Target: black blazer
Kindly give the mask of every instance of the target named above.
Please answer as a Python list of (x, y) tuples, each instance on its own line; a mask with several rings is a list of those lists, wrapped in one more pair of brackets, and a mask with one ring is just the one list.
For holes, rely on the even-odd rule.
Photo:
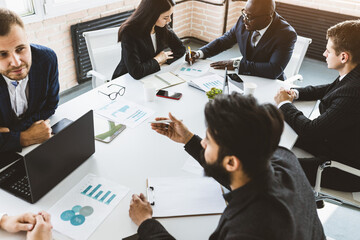
[[(228, 203), (220, 219), (217, 227), (210, 237), (209, 240), (224, 239), (266, 239), (289, 240), (325, 240), (324, 232), (316, 210), (314, 195), (311, 187), (295, 155), (285, 148), (278, 148), (271, 158), (269, 169), (260, 174), (245, 185), (224, 195), (224, 197)], [(138, 232), (140, 239), (174, 239), (158, 221), (153, 219), (150, 219), (143, 222), (139, 227)], [(203, 159), (200, 155), (202, 149), (199, 137), (195, 136), (185, 145), (185, 150), (198, 160), (200, 164), (204, 164)]]
[(38, 45), (32, 44), (31, 45), (32, 64), (29, 73), (29, 78), (28, 83), (29, 91), (28, 108), (22, 119), (18, 119), (11, 107), (10, 99), (6, 81), (1, 74), (0, 77), (0, 127), (6, 127), (10, 129), (10, 132), (6, 133), (0, 133), (0, 152), (11, 151), (21, 151), (22, 148), (20, 144), (20, 132), (21, 132), (27, 129), (35, 122), (39, 120), (45, 120), (54, 114), (58, 105), (59, 97), (58, 64), (56, 55), (54, 51), (46, 47)]
[(285, 116), (285, 120), (296, 132), (299, 136), (299, 140), (315, 147), (319, 151), (311, 153), (317, 156), (324, 156), (330, 159), (345, 163), (355, 167), (360, 168), (360, 65), (359, 65), (349, 73), (339, 82), (338, 78), (331, 84), (316, 86), (310, 86), (303, 88), (299, 88), (299, 100), (321, 100), (319, 107), (321, 115), (315, 119), (311, 120), (304, 116), (294, 105), (289, 103), (285, 104), (280, 108)]
[(297, 37), (295, 30), (281, 16), (276, 13), (274, 13), (273, 21), (254, 49), (249, 44), (252, 32), (246, 31), (242, 15), (238, 20), (235, 26), (221, 37), (199, 49), (203, 51), (205, 59), (218, 54), (230, 48), (237, 43), (240, 51), (243, 57), (240, 63), (239, 70), (239, 74), (259, 76), (265, 78), (285, 80), (286, 78), (283, 71), (290, 60)]
[(170, 64), (183, 56), (186, 50), (182, 42), (170, 28), (167, 29), (155, 27), (157, 47), (157, 51), (155, 53), (150, 34), (142, 35), (129, 28), (124, 31), (122, 36), (121, 43), (122, 48), (121, 59), (113, 74), (112, 79), (116, 78), (124, 74), (129, 73), (133, 78), (138, 79), (158, 71), (160, 70), (160, 66), (157, 61), (153, 58), (164, 49), (169, 48), (172, 50), (174, 58), (167, 61), (166, 63)]

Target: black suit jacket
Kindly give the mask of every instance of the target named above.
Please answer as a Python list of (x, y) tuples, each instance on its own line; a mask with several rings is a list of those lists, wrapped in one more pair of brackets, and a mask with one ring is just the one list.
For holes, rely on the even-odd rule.
[[(322, 226), (317, 214), (313, 192), (294, 154), (284, 148), (280, 148), (276, 150), (271, 159), (269, 169), (252, 180), (247, 184), (225, 195), (224, 196), (228, 204), (221, 217), (218, 226), (210, 237), (211, 240), (220, 239), (266, 239), (289, 240), (323, 240), (325, 238)], [(174, 239), (159, 222), (153, 219), (145, 220), (139, 227), (138, 232), (140, 239), (163, 239)], [(185, 150), (195, 158), (203, 165), (200, 155), (202, 149), (199, 137), (195, 136), (185, 146)]]
[(39, 120), (45, 120), (55, 113), (59, 99), (59, 95), (58, 66), (57, 57), (54, 51), (46, 47), (38, 45), (31, 44), (32, 64), (29, 73), (29, 78), (28, 83), (29, 91), (28, 108), (22, 119), (18, 119), (11, 107), (10, 98), (6, 82), (2, 75), (0, 75), (0, 127), (6, 127), (10, 129), (10, 132), (6, 133), (0, 133), (0, 152), (11, 151), (21, 151), (22, 148), (20, 144), (20, 133), (30, 127), (35, 122)]
[(310, 86), (303, 88), (299, 88), (299, 100), (321, 100), (319, 107), (321, 115), (315, 119), (311, 120), (304, 116), (294, 105), (289, 103), (285, 104), (280, 108), (285, 116), (285, 120), (296, 132), (299, 136), (299, 140), (313, 148), (313, 151), (306, 149), (316, 156), (324, 156), (330, 159), (345, 163), (355, 167), (360, 168), (360, 65), (359, 65), (349, 73), (340, 81), (337, 79), (331, 84), (316, 86)]
[(121, 60), (113, 74), (112, 79), (116, 78), (124, 74), (129, 73), (133, 78), (138, 79), (158, 71), (160, 70), (160, 66), (154, 58), (160, 52), (169, 47), (173, 53), (174, 58), (167, 61), (167, 64), (170, 64), (183, 56), (186, 50), (182, 42), (170, 28), (167, 29), (155, 27), (156, 34), (157, 50), (155, 53), (150, 34), (142, 35), (137, 32), (129, 28), (124, 31), (121, 41), (122, 50), (121, 55)]
[(260, 76), (265, 78), (285, 80), (286, 77), (283, 72), (291, 57), (297, 37), (295, 30), (278, 14), (274, 13), (273, 21), (254, 49), (249, 44), (252, 33), (246, 30), (242, 15), (238, 20), (235, 26), (221, 37), (211, 42), (200, 49), (204, 53), (204, 57), (207, 58), (218, 54), (223, 51), (230, 48), (237, 43), (243, 57), (240, 63), (239, 70), (239, 74)]

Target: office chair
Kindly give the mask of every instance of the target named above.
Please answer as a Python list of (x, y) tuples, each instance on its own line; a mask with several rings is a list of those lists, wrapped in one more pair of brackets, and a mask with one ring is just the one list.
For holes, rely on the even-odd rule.
[(322, 200), (326, 200), (340, 204), (347, 204), (355, 207), (360, 208), (360, 199), (359, 201), (355, 200), (352, 192), (343, 192), (325, 188), (321, 188), (321, 176), (324, 169), (330, 167), (334, 167), (338, 169), (354, 175), (360, 177), (360, 170), (346, 165), (335, 161), (327, 161), (319, 166), (317, 172), (315, 185), (314, 189), (315, 195), (315, 199), (317, 202)]
[(88, 77), (92, 76), (92, 87), (94, 88), (106, 82), (111, 80), (112, 75), (116, 67), (119, 63), (121, 58), (121, 43), (117, 41), (119, 26), (114, 28), (110, 28), (92, 31), (84, 32), (83, 35), (85, 39), (90, 58), (92, 69), (87, 74)]
[(312, 41), (312, 39), (300, 36), (297, 36), (297, 40), (295, 44), (293, 52), (289, 62), (284, 70), (284, 72), (287, 77), (288, 78), (284, 81), (290, 84), (294, 84), (295, 81), (302, 81), (303, 77), (299, 74), (299, 70), (303, 61), (308, 48), (308, 47)]

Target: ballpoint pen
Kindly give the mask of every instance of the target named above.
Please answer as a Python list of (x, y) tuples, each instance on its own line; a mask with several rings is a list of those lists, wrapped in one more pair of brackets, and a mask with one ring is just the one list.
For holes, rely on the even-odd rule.
[(189, 64), (192, 65), (191, 56), (191, 49), (189, 45), (188, 47), (189, 53), (188, 51), (189, 57)]

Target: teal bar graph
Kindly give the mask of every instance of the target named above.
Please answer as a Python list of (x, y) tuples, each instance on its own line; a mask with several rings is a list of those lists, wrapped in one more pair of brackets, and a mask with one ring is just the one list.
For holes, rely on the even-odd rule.
[(109, 205), (110, 203), (116, 196), (114, 193), (105, 203), (105, 204)]
[(100, 200), (100, 202), (103, 202), (106, 198), (111, 192), (112, 191), (108, 191)]
[(101, 184), (98, 184), (89, 194), (88, 196), (91, 197), (92, 197), (92, 196), (101, 186)]
[[(88, 186), (80, 193), (83, 195), (90, 198), (105, 204), (108, 205), (111, 203), (116, 196), (116, 194), (110, 194), (113, 192), (111, 191), (107, 191), (100, 189), (103, 188), (102, 184), (93, 184)], [(96, 185), (96, 187), (94, 188), (92, 187)], [(111, 197), (109, 196), (111, 195)]]
[(85, 195), (90, 188), (91, 190), (92, 186), (90, 185), (82, 192), (80, 193)]
[(103, 193), (103, 191), (99, 191), (93, 199), (96, 199), (97, 200), (99, 196)]

